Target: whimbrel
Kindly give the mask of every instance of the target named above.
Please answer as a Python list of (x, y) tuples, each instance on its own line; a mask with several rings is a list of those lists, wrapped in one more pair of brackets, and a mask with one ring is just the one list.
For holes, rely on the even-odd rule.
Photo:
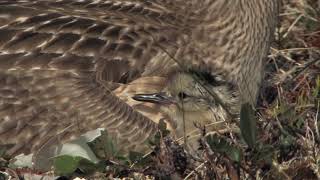
[(247, 102), (255, 104), (263, 69), (263, 60), (267, 55), (275, 26), (279, 0), (120, 0), (1, 0), (0, 8), (0, 144), (12, 144), (7, 154), (14, 155), (33, 152), (44, 146), (67, 141), (95, 128), (104, 127), (117, 141), (123, 150), (132, 150), (143, 151), (144, 147), (143, 142), (156, 132), (159, 120), (163, 119), (177, 136), (182, 136), (182, 113), (185, 117), (186, 131), (191, 131), (193, 122), (209, 123), (228, 118), (229, 112), (238, 114), (240, 104)]

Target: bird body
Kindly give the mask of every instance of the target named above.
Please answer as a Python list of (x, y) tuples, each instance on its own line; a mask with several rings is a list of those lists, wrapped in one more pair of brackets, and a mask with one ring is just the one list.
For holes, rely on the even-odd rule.
[[(278, 7), (278, 0), (178, 0), (174, 1), (158, 0), (149, 1), (139, 0), (118, 1), (114, 0), (41, 0), (37, 1), (27, 0), (1, 0), (0, 6), (0, 144), (11, 144), (8, 154), (12, 156), (22, 153), (28, 154), (50, 145), (68, 141), (90, 130), (103, 127), (116, 139), (121, 149), (143, 151), (147, 148), (143, 143), (157, 131), (157, 123), (164, 119), (177, 136), (182, 136), (183, 118), (187, 123), (188, 131), (193, 128), (192, 123), (202, 117), (205, 123), (213, 122), (219, 119), (227, 118), (227, 107), (236, 113), (241, 103), (248, 102), (255, 104), (263, 68), (263, 59), (267, 54), (275, 25)], [(169, 97), (169, 104), (148, 99), (147, 94), (158, 94), (165, 92), (165, 98)], [(195, 80), (192, 72), (205, 72), (210, 78)], [(219, 105), (219, 101), (206, 92), (209, 88), (226, 105)], [(201, 88), (204, 83), (207, 88)]]

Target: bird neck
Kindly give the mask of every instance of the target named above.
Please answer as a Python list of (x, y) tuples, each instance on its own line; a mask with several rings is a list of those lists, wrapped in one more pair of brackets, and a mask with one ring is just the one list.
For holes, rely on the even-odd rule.
[[(195, 12), (199, 12), (198, 17), (200, 22), (192, 31), (192, 47), (202, 54), (201, 59), (207, 66), (209, 72), (213, 72), (221, 74), (228, 78), (229, 81), (233, 82), (239, 86), (240, 92), (243, 96), (242, 100), (249, 101), (254, 104), (262, 77), (263, 67), (263, 60), (267, 55), (277, 21), (277, 17), (279, 8), (279, 0), (203, 0), (196, 8)], [(198, 2), (198, 0), (190, 0), (193, 2)]]

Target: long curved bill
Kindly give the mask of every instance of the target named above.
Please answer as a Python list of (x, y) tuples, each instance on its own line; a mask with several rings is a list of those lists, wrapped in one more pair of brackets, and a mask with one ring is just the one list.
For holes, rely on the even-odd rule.
[(150, 103), (163, 104), (167, 104), (167, 105), (175, 103), (174, 99), (171, 97), (167, 95), (163, 92), (158, 92), (160, 93), (143, 94), (136, 94), (131, 98), (137, 101), (150, 102)]

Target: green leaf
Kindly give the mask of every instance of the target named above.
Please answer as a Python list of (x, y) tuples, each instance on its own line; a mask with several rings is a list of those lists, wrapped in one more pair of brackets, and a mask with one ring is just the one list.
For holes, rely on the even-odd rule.
[(90, 142), (88, 142), (88, 144), (92, 150), (96, 155), (98, 157), (102, 159), (112, 159), (118, 156), (121, 156), (121, 152), (119, 151), (117, 147), (117, 143), (114, 138), (109, 135), (106, 130), (102, 130), (104, 131), (101, 131), (101, 136), (97, 137), (97, 138)]
[(166, 137), (171, 133), (169, 132), (171, 131), (167, 130), (167, 126), (166, 122), (162, 119), (161, 118), (158, 124), (158, 130), (153, 137), (149, 137), (145, 143), (148, 145), (155, 146), (160, 146), (161, 138)]
[(241, 106), (240, 117), (240, 128), (242, 136), (249, 147), (254, 148), (256, 143), (256, 120), (255, 113), (252, 107), (249, 103), (246, 103)]
[(104, 142), (105, 142), (104, 146), (105, 150), (110, 156), (114, 156), (116, 155), (118, 151), (116, 145), (116, 143), (115, 143), (113, 138), (108, 135), (107, 131), (102, 131), (101, 134), (102, 134), (101, 138), (104, 138)]
[(54, 158), (53, 157), (53, 162), (54, 170), (57, 175), (69, 175), (75, 172), (76, 169), (79, 169), (86, 174), (94, 172), (98, 170), (104, 170), (99, 166), (100, 164), (98, 163), (96, 164), (85, 158), (78, 156), (65, 155), (61, 155)]
[(129, 158), (132, 163), (133, 163), (142, 159), (143, 158), (143, 154), (138, 152), (130, 151), (129, 154)]
[(67, 155), (64, 155), (56, 157), (53, 160), (53, 164), (55, 172), (58, 175), (69, 175), (73, 173), (78, 167), (80, 162), (83, 158), (79, 157), (74, 157)]
[(105, 168), (105, 164), (102, 163), (105, 161), (101, 161), (96, 164), (84, 158), (81, 158), (80, 162), (79, 160), (79, 164), (77, 168), (79, 169), (86, 174), (93, 173), (97, 171), (103, 172)]
[(253, 153), (254, 161), (261, 164), (266, 164), (271, 165), (273, 160), (273, 157), (275, 153), (275, 148), (271, 145), (260, 144)]
[(294, 145), (295, 143), (296, 145), (296, 140), (293, 136), (289, 135), (281, 135), (280, 138), (280, 146), (283, 148), (288, 148)]
[(230, 159), (234, 161), (239, 163), (241, 160), (241, 153), (240, 149), (236, 147), (231, 144), (226, 140), (217, 136), (218, 135), (208, 135), (207, 137), (206, 135), (206, 140), (210, 147), (213, 151), (227, 155)]

